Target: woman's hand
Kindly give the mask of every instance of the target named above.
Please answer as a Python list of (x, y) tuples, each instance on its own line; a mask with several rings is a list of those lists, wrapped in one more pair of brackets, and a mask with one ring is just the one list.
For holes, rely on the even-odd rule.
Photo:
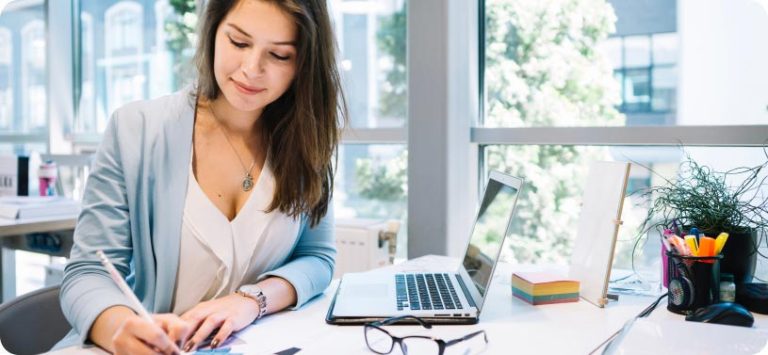
[[(200, 303), (182, 315), (181, 319), (187, 322), (197, 329), (195, 333), (183, 347), (183, 351), (192, 351), (198, 347), (209, 335), (214, 335), (210, 346), (214, 348), (225, 341), (233, 332), (241, 330), (252, 323), (259, 313), (259, 306), (256, 300), (236, 294), (232, 294), (221, 298)], [(211, 334), (217, 329), (216, 334)]]
[(153, 315), (154, 323), (149, 322), (137, 315), (132, 316), (127, 318), (118, 329), (112, 339), (115, 354), (153, 354), (159, 351), (164, 354), (179, 354), (181, 345), (191, 334), (193, 327), (174, 314), (159, 314)]
[(174, 314), (163, 314), (153, 315), (154, 322), (150, 322), (135, 314), (131, 309), (124, 306), (114, 306), (101, 313), (95, 321), (90, 333), (91, 340), (114, 354), (179, 354), (180, 346), (192, 333), (193, 327)]

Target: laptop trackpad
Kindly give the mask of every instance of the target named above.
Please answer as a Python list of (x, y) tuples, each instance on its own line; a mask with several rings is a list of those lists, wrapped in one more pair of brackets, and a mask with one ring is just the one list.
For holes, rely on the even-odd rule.
[(394, 276), (390, 274), (349, 273), (344, 275), (340, 287), (339, 293), (336, 300), (333, 313), (336, 316), (368, 316), (391, 315), (395, 307), (394, 280)]

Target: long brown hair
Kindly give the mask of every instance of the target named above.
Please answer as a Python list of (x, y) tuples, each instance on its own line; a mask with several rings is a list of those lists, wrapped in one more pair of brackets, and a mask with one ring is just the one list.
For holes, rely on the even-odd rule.
[[(335, 171), (333, 162), (340, 137), (340, 133), (347, 120), (347, 110), (336, 62), (336, 44), (325, 0), (256, 0), (271, 2), (293, 18), (297, 26), (298, 36), (296, 43), (297, 55), (297, 67), (294, 81), (283, 95), (265, 108), (260, 119), (265, 129), (269, 154), (267, 158), (271, 165), (276, 182), (275, 192), (268, 213), (276, 209), (295, 218), (303, 213), (307, 214), (311, 226), (315, 226), (326, 215), (333, 193)], [(214, 75), (214, 59), (216, 31), (228, 13), (240, 0), (209, 0), (203, 19), (195, 60), (198, 72), (198, 93), (208, 100), (216, 99), (221, 93)]]

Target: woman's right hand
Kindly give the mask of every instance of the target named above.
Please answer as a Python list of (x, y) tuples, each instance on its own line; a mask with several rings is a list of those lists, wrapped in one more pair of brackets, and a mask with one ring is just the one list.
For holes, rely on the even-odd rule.
[(193, 329), (190, 324), (173, 314), (159, 314), (153, 315), (154, 322), (150, 322), (137, 315), (127, 307), (121, 306), (115, 306), (104, 311), (96, 320), (91, 332), (91, 339), (104, 348), (115, 354), (180, 354), (180, 344), (183, 344), (192, 333)]
[(192, 333), (192, 328), (184, 321), (174, 314), (161, 314), (157, 315), (153, 315), (154, 322), (149, 322), (137, 315), (129, 316), (117, 330), (112, 339), (112, 343), (114, 348), (114, 354), (154, 354), (158, 353), (167, 354), (181, 354), (180, 347)]

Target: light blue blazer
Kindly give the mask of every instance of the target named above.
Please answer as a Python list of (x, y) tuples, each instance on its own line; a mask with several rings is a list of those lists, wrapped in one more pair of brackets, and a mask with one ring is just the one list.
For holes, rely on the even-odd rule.
[[(127, 300), (99, 262), (95, 252), (102, 249), (126, 280), (146, 309), (155, 313), (170, 313), (178, 270), (182, 216), (186, 196), (196, 104), (188, 88), (174, 94), (153, 100), (131, 103), (117, 110), (107, 126), (85, 189), (83, 207), (74, 234), (74, 245), (65, 271), (60, 298), (62, 311), (74, 328), (55, 348), (84, 344), (95, 318), (107, 308), (117, 305), (129, 306)], [(259, 276), (258, 280), (271, 276), (281, 277), (294, 285), (298, 298), (295, 309), (326, 289), (332, 278), (336, 254), (332, 211), (329, 206), (329, 212), (315, 228), (310, 228), (305, 214), (301, 218), (298, 238), (290, 254), (280, 263), (280, 267)]]

